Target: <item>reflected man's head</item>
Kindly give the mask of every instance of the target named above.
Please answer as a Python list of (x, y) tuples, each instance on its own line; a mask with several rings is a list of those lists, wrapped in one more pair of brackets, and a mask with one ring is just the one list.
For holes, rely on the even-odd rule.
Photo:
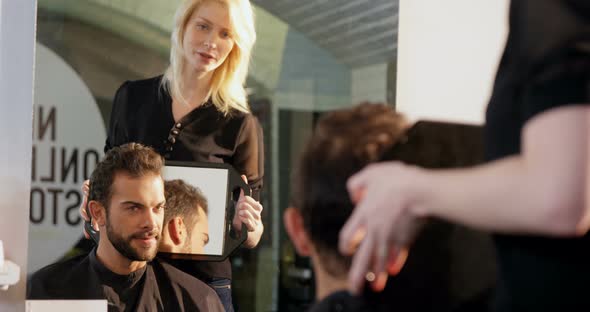
[(334, 277), (344, 276), (349, 270), (350, 258), (340, 255), (337, 249), (339, 232), (354, 208), (346, 188), (347, 179), (370, 163), (380, 161), (406, 131), (408, 124), (402, 116), (394, 112), (392, 108), (386, 105), (365, 103), (354, 107), (328, 113), (320, 119), (311, 138), (308, 142), (302, 155), (295, 176), (292, 199), (292, 208), (287, 209), (284, 216), (286, 229), (299, 254), (312, 257), (315, 267)]
[(150, 261), (155, 257), (161, 234), (165, 202), (163, 181), (161, 177), (161, 172), (163, 165), (163, 158), (151, 148), (135, 143), (129, 143), (114, 148), (107, 152), (103, 160), (99, 162), (90, 179), (89, 201), (88, 206), (92, 218), (99, 224), (100, 234), (99, 250), (107, 250), (106, 255), (113, 256), (120, 255), (132, 261)]
[(167, 207), (164, 222), (164, 228), (160, 247), (160, 251), (167, 252), (182, 253), (203, 254), (204, 246), (209, 242), (208, 209), (208, 202), (201, 190), (181, 180), (172, 180), (170, 181), (165, 181), (165, 192)]

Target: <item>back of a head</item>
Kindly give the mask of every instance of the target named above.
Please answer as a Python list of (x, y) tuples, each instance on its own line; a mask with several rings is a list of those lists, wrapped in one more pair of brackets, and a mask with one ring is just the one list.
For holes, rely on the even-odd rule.
[(321, 261), (330, 261), (323, 266), (333, 275), (341, 275), (348, 271), (350, 259), (341, 256), (337, 250), (339, 232), (354, 208), (346, 188), (347, 179), (367, 165), (380, 160), (404, 134), (409, 124), (388, 105), (363, 103), (352, 108), (328, 113), (319, 120), (314, 132), (301, 157), (294, 183), (293, 205), (299, 209), (303, 217), (305, 227), (320, 255)]
[[(352, 213), (354, 206), (350, 199), (346, 186), (348, 178), (372, 163), (391, 160), (402, 161), (410, 165), (432, 168), (446, 167), (456, 164), (456, 150), (461, 144), (453, 140), (441, 139), (450, 133), (455, 137), (472, 139), (478, 135), (464, 133), (458, 136), (457, 127), (442, 127), (448, 131), (441, 134), (428, 132), (412, 137), (409, 122), (386, 105), (364, 103), (352, 108), (328, 113), (320, 119), (300, 159), (299, 167), (295, 177), (292, 205), (300, 210), (306, 232), (314, 245), (325, 273), (341, 278), (348, 274), (351, 258), (341, 255), (338, 250), (339, 232)], [(390, 311), (394, 306), (396, 311), (448, 311), (460, 298), (453, 297), (450, 266), (451, 256), (450, 235), (453, 229), (451, 225), (435, 220), (428, 220), (412, 244), (410, 254), (402, 272), (390, 278), (383, 293), (364, 292), (363, 297), (364, 303), (370, 303), (369, 311)], [(441, 147), (441, 142), (452, 142), (452, 146)], [(473, 159), (469, 157), (465, 161), (470, 164)], [(392, 181), (398, 177), (391, 176)]]
[(163, 158), (151, 148), (138, 143), (129, 143), (113, 148), (106, 153), (104, 158), (98, 163), (90, 178), (89, 202), (94, 200), (100, 202), (103, 206), (108, 208), (112, 192), (112, 187), (116, 173), (123, 173), (131, 177), (141, 177), (150, 174), (160, 175), (164, 164)]
[(191, 226), (197, 222), (197, 206), (203, 209), (204, 213), (208, 214), (208, 202), (201, 190), (179, 179), (173, 180), (165, 181), (166, 213), (165, 212), (164, 222), (165, 226), (173, 217), (181, 217), (187, 225), (191, 225), (186, 229), (190, 232)]

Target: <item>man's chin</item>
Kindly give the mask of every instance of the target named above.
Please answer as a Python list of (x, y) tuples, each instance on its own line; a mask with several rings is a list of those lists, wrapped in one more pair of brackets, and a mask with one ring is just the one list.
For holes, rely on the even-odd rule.
[(158, 246), (157, 242), (154, 244), (150, 244), (149, 246), (145, 246), (142, 244), (140, 244), (134, 248), (134, 256), (132, 260), (139, 261), (149, 261), (153, 260), (156, 256), (158, 251)]
[(157, 253), (157, 249), (154, 250), (150, 250), (148, 251), (144, 250), (140, 252), (138, 251), (135, 252), (134, 259), (131, 260), (138, 261), (152, 261), (155, 257)]

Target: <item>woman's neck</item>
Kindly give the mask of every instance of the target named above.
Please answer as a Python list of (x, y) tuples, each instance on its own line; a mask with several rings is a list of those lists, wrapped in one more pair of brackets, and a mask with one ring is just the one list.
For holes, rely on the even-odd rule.
[(192, 109), (201, 105), (206, 101), (208, 96), (210, 92), (212, 80), (213, 72), (202, 73), (204, 72), (187, 71), (183, 71), (183, 83), (180, 87), (180, 91), (183, 98)]

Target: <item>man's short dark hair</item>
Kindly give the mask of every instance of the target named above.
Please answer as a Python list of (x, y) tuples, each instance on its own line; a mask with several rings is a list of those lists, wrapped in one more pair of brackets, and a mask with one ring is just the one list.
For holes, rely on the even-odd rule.
[(164, 218), (164, 224), (167, 224), (173, 217), (182, 217), (185, 224), (187, 224), (187, 234), (190, 236), (193, 227), (198, 220), (197, 215), (198, 212), (196, 208), (198, 206), (202, 208), (205, 214), (208, 214), (208, 202), (201, 190), (179, 179), (174, 180), (165, 181), (164, 188), (165, 188), (166, 206), (166, 210)]
[(98, 163), (90, 178), (89, 202), (93, 200), (102, 204), (108, 210), (112, 193), (112, 186), (116, 173), (123, 173), (135, 178), (144, 176), (147, 174), (155, 174), (160, 175), (164, 164), (163, 159), (160, 155), (151, 148), (138, 143), (129, 143), (113, 148), (106, 153), (104, 158)]
[(370, 163), (379, 161), (403, 135), (407, 128), (407, 122), (388, 105), (363, 103), (352, 108), (327, 113), (318, 122), (311, 138), (308, 142), (301, 157), (295, 176), (292, 200), (293, 206), (299, 209), (303, 217), (305, 227), (318, 251), (321, 261), (330, 261), (324, 264), (329, 274), (338, 275), (347, 272), (350, 266), (350, 258), (341, 256), (337, 250), (339, 232), (350, 215), (354, 207), (346, 188), (347, 179)]

